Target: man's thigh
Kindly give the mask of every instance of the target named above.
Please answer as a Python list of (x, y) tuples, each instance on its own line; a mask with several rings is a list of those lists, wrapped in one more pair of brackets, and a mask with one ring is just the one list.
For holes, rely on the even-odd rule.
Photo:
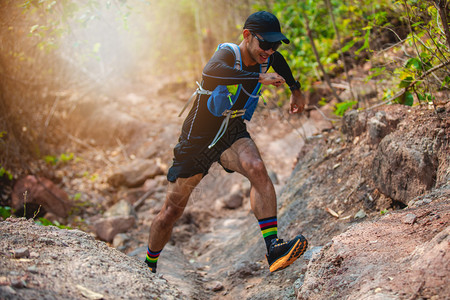
[(169, 182), (166, 198), (165, 206), (169, 206), (183, 209), (187, 204), (189, 197), (193, 190), (203, 178), (203, 174), (198, 174), (188, 178), (177, 178), (175, 182)]
[(220, 158), (220, 162), (222, 166), (233, 171), (235, 171), (246, 176), (245, 164), (248, 162), (251, 162), (255, 160), (262, 160), (258, 149), (254, 141), (250, 138), (241, 138), (232, 144), (232, 146), (223, 152)]

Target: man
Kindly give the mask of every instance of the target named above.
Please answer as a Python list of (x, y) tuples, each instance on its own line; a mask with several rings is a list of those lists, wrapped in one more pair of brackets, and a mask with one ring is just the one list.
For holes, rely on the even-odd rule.
[[(305, 100), (300, 90), (300, 84), (294, 80), (290, 69), (283, 56), (275, 50), (283, 43), (290, 42), (281, 32), (279, 21), (273, 14), (263, 11), (250, 15), (246, 21), (242, 33), (243, 39), (239, 46), (220, 46), (203, 70), (203, 83), (199, 88), (194, 103), (183, 125), (179, 141), (174, 150), (173, 164), (168, 173), (169, 185), (164, 205), (153, 221), (150, 230), (146, 262), (152, 272), (156, 272), (157, 261), (162, 250), (169, 240), (175, 222), (181, 217), (192, 191), (207, 173), (212, 163), (218, 161), (227, 172), (237, 172), (245, 176), (251, 182), (250, 201), (253, 212), (259, 223), (267, 249), (267, 259), (271, 273), (291, 265), (306, 250), (307, 241), (301, 234), (290, 241), (285, 242), (277, 237), (277, 206), (275, 190), (256, 146), (246, 129), (244, 119), (249, 120), (255, 108), (260, 84), (280, 86), (286, 82), (292, 91), (290, 99), (290, 113), (303, 112)], [(268, 66), (272, 66), (276, 73), (265, 73)], [(225, 95), (217, 94), (219, 90), (225, 90)]]

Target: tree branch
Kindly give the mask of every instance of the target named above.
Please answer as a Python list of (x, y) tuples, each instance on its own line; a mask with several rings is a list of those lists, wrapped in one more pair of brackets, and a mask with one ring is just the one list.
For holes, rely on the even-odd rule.
[(406, 93), (409, 89), (415, 85), (424, 78), (435, 71), (446, 66), (450, 64), (450, 61), (446, 61), (428, 70), (402, 90), (396, 93), (395, 95), (381, 103), (377, 104), (366, 109), (366, 110), (370, 110), (378, 107), (388, 103), (400, 97)]
[(331, 81), (322, 64), (320, 61), (320, 57), (316, 48), (313, 36), (312, 37), (312, 32), (309, 26), (309, 22), (308, 17), (304, 11), (302, 9), (303, 16), (305, 21), (305, 25), (307, 30), (307, 34), (310, 40), (311, 45), (320, 69), (322, 71), (324, 78), (328, 85), (332, 93), (336, 99), (340, 102), (342, 102), (342, 101), (331, 84)]

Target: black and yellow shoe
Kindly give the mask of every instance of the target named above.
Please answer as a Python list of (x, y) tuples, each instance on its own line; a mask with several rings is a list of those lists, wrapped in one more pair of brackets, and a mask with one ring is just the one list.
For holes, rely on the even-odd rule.
[(269, 264), (270, 272), (273, 272), (281, 270), (289, 266), (299, 257), (307, 250), (308, 243), (305, 237), (301, 235), (299, 235), (290, 241), (286, 242), (281, 239), (274, 239), (269, 249), (269, 252), (266, 256)]

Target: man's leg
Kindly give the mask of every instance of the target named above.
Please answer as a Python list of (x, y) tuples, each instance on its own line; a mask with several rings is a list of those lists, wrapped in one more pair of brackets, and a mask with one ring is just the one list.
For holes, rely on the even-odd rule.
[(220, 158), (221, 164), (226, 168), (240, 173), (249, 179), (251, 186), (250, 199), (252, 209), (258, 221), (265, 240), (268, 252), (267, 258), (271, 272), (280, 270), (290, 265), (301, 255), (306, 251), (307, 245), (306, 239), (300, 234), (291, 241), (285, 242), (277, 238), (277, 209), (276, 194), (272, 183), (268, 175), (266, 168), (255, 143), (249, 138), (240, 138), (231, 147), (224, 152)]
[(248, 178), (251, 184), (250, 198), (252, 210), (258, 220), (276, 216), (277, 210), (276, 195), (273, 184), (269, 177), (265, 166), (258, 149), (252, 139), (248, 138), (242, 138), (237, 140), (234, 144), (221, 155), (220, 160), (221, 164), (226, 168), (237, 172)]
[(156, 262), (160, 253), (170, 238), (174, 224), (182, 215), (187, 204), (189, 198), (193, 190), (201, 180), (204, 174), (198, 174), (188, 178), (179, 178), (173, 183), (169, 183), (167, 192), (165, 202), (161, 210), (153, 221), (150, 229), (148, 246), (147, 263), (154, 273), (156, 270)]

